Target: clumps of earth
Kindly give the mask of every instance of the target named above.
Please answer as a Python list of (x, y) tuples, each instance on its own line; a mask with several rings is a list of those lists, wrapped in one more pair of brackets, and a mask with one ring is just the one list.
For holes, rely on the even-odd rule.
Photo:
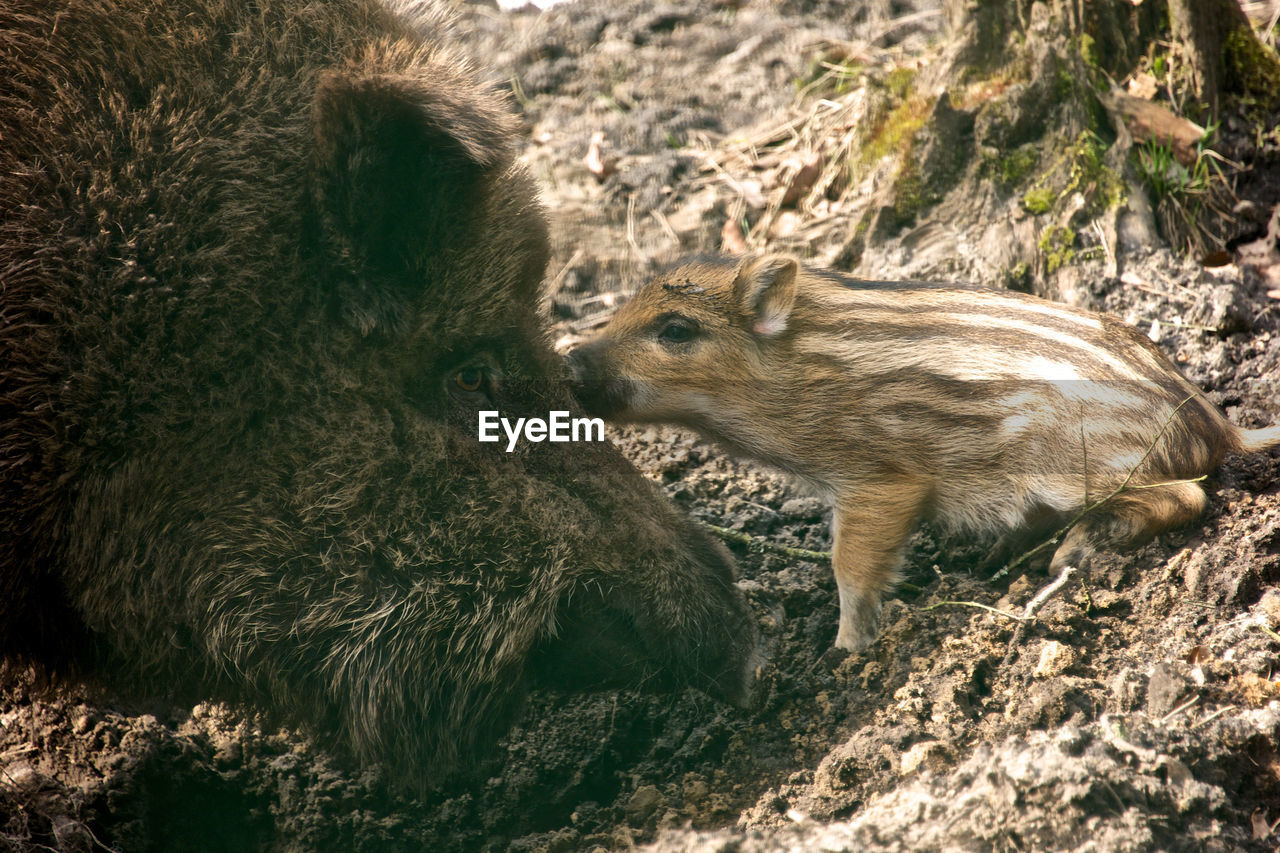
[[(297, 733), (269, 727), (242, 708), (134, 703), (8, 671), (0, 696), (0, 848), (78, 851), (510, 850), (559, 851), (641, 848), (688, 851), (865, 850), (1274, 850), (1280, 838), (1280, 455), (1227, 460), (1212, 484), (1212, 506), (1200, 522), (1128, 553), (1109, 554), (1043, 598), (1052, 581), (1040, 561), (996, 579), (977, 572), (988, 543), (949, 539), (926, 527), (911, 540), (902, 586), (885, 604), (880, 641), (863, 654), (832, 651), (838, 608), (829, 564), (798, 553), (829, 548), (829, 512), (783, 478), (673, 429), (613, 429), (611, 439), (687, 513), (733, 532), (741, 586), (756, 612), (769, 656), (753, 707), (737, 710), (692, 690), (675, 694), (639, 689), (584, 694), (534, 693), (519, 723), (477, 772), (439, 780), (432, 795), (406, 800), (377, 771), (341, 768)], [(734, 152), (767, 121), (776, 126), (814, 108), (802, 89), (834, 44), (894, 67), (926, 57), (942, 37), (940, 9), (928, 1), (852, 4), (674, 2), (635, 10), (592, 0), (542, 12), (467, 8), (470, 45), (517, 97), (527, 122), (527, 156), (541, 182), (557, 240), (546, 303), (557, 337), (582, 335), (656, 266), (689, 251), (717, 252), (760, 213), (805, 164), (777, 164), (773, 184)], [(1255, 428), (1280, 418), (1280, 298), (1272, 295), (1280, 235), (1274, 220), (1229, 264), (1208, 268), (1153, 243), (1129, 249), (1120, 261), (1084, 253), (1040, 286), (1142, 327), (1236, 423)], [(837, 258), (855, 214), (795, 214), (818, 262)], [(1279, 169), (1274, 151), (1257, 172)]]

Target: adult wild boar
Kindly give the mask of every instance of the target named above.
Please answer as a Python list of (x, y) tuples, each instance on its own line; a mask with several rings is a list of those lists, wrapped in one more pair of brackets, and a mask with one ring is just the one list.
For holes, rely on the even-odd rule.
[(724, 550), (671, 510), (616, 452), (600, 444), (524, 444), (515, 452), (477, 441), (477, 411), (491, 408), (515, 419), (570, 407), (531, 307), (548, 253), (533, 183), (514, 159), (513, 114), (438, 37), (441, 21), (431, 9), (386, 10), (370, 0), (250, 2), (219, 0), (7, 0), (0, 11), (0, 639), (7, 657), (101, 677), (134, 690), (245, 701), (309, 728), (324, 742), (362, 761), (384, 761), (402, 776), (427, 781), (503, 731), (530, 680), (593, 681), (662, 676), (734, 699), (745, 693), (756, 633)]

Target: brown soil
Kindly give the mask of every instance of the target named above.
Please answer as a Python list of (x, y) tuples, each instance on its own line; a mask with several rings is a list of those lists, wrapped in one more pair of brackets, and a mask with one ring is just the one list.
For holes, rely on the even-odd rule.
[[(674, 695), (632, 690), (576, 695), (540, 692), (485, 768), (420, 800), (403, 800), (377, 773), (345, 771), (293, 733), (264, 728), (247, 711), (217, 706), (143, 708), (68, 687), (38, 692), (22, 673), (10, 673), (0, 693), (0, 847), (77, 851), (580, 850), (650, 844), (665, 850), (1273, 850), (1280, 839), (1271, 829), (1280, 813), (1280, 454), (1227, 461), (1213, 485), (1213, 504), (1201, 522), (1130, 553), (1108, 555), (1053, 596), (1025, 624), (1010, 618), (1051, 581), (1042, 567), (996, 581), (976, 573), (985, 543), (948, 540), (925, 528), (912, 541), (902, 590), (886, 603), (881, 639), (866, 654), (835, 653), (836, 594), (829, 566), (736, 545), (742, 587), (756, 609), (770, 656), (754, 708), (735, 710), (692, 690)], [(627, 9), (599, 0), (544, 13), (469, 10), (476, 50), (519, 93), (528, 123), (528, 158), (543, 182), (557, 237), (549, 307), (560, 335), (572, 336), (662, 260), (687, 251), (718, 251), (726, 219), (754, 216), (749, 173), (718, 172), (709, 162), (735, 138), (798, 110), (795, 85), (830, 42), (856, 44), (875, 62), (902, 63), (929, 50), (942, 22), (928, 1), (854, 4), (680, 2)], [(1156, 246), (1136, 247), (1116, 269), (1088, 257), (1063, 269), (1056, 289), (1074, 301), (1141, 325), (1237, 423), (1256, 427), (1280, 418), (1280, 300), (1266, 295), (1280, 243), (1272, 235), (1249, 249), (1259, 265), (1205, 269)], [(819, 550), (829, 547), (828, 512), (777, 475), (735, 460), (688, 434), (651, 428), (614, 436), (632, 459), (690, 514), (776, 544)], [(582, 163), (591, 136), (600, 131), (619, 171), (600, 183)], [(837, 210), (810, 250), (831, 259), (854, 224)], [(1275, 180), (1277, 152), (1259, 154), (1258, 181)], [(912, 244), (908, 230), (891, 251), (908, 254)]]

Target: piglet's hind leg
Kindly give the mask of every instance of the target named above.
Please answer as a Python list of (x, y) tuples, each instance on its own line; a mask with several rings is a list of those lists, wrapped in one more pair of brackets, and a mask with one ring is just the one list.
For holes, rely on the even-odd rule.
[(1207, 501), (1206, 494), (1197, 482), (1177, 482), (1124, 492), (1079, 521), (1067, 534), (1055, 553), (1050, 565), (1050, 573), (1056, 573), (1066, 566), (1081, 568), (1095, 550), (1134, 547), (1143, 544), (1159, 533), (1187, 524), (1202, 515)]

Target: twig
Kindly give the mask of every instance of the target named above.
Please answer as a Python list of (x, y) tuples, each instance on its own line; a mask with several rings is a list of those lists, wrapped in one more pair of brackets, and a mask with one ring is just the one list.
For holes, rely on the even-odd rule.
[(634, 214), (635, 202), (635, 196), (629, 196), (628, 201), (626, 232), (626, 239), (637, 260), (644, 260), (644, 254), (638, 244), (635, 233), (635, 218)]
[(1123, 752), (1130, 753), (1147, 762), (1154, 762), (1158, 757), (1158, 753), (1152, 749), (1135, 745), (1131, 742), (1112, 726), (1110, 715), (1104, 715), (1100, 721), (1104, 739), (1115, 748)]
[(1189, 298), (1178, 294), (1169, 293), (1143, 284), (1130, 282), (1129, 281), (1128, 285), (1140, 291), (1172, 301), (1176, 301), (1184, 303), (1191, 301)]
[(737, 195), (741, 199), (745, 201), (747, 193), (746, 189), (722, 167), (712, 154), (708, 152), (703, 152), (704, 160), (712, 169)]
[(1191, 699), (1167, 713), (1157, 722), (1164, 724), (1178, 714), (1199, 702), (1202, 698), (1199, 694)]
[(1202, 482), (1206, 480), (1209, 475), (1202, 475), (1198, 477), (1168, 481), (1163, 481), (1158, 483), (1129, 486), (1125, 491), (1134, 491), (1159, 488), (1169, 486)]
[(1032, 618), (1036, 610), (1043, 604), (1059, 589), (1064, 585), (1067, 580), (1078, 568), (1071, 566), (1064, 566), (1057, 578), (1041, 590), (1024, 608), (1023, 619), (1028, 620)]
[(1077, 567), (1069, 566), (1064, 566), (1057, 578), (1047, 585), (1039, 592), (1025, 605), (1022, 616), (1010, 640), (1006, 654), (1001, 663), (1000, 668), (1005, 670), (1012, 661), (1016, 651), (1024, 636), (1027, 622), (1032, 619), (1036, 611), (1052, 595), (1065, 584), (1070, 575), (1077, 571)]
[(654, 218), (667, 236), (678, 248), (681, 243), (680, 238), (665, 215), (660, 211), (655, 209), (650, 211), (650, 215)]
[(941, 14), (942, 9), (928, 9), (911, 13), (892, 19), (880, 28), (879, 32), (866, 40), (873, 45), (898, 29)]
[(703, 521), (698, 522), (727, 542), (742, 545), (757, 552), (772, 552), (797, 559), (830, 563), (832, 559), (831, 553), (791, 547), (781, 545), (738, 531), (733, 530)]
[(579, 247), (558, 272), (547, 289), (547, 293), (556, 293), (561, 283), (569, 271), (584, 255), (584, 251)]
[(1254, 624), (1257, 628), (1265, 633), (1275, 641), (1280, 642), (1280, 634), (1259, 622), (1255, 622)]
[[(1175, 328), (1215, 334), (1221, 331), (1217, 328), (1195, 324), (1183, 321), (1181, 317), (1174, 317), (1173, 319), (1166, 322)], [(1144, 317), (1137, 318), (1143, 322), (1161, 319), (1156, 317), (1150, 318)]]
[(1114, 270), (1118, 267), (1115, 255), (1110, 245), (1107, 241), (1105, 232), (1098, 220), (1094, 220), (1092, 226), (1104, 251), (1108, 266), (1108, 270)]
[(1230, 711), (1235, 709), (1236, 706), (1232, 705), (1228, 705), (1215, 711), (1214, 713), (1190, 726), (1189, 729), (1194, 729), (1200, 726), (1205, 725), (1220, 716)]
[(976, 608), (1007, 618), (1019, 621), (1027, 620), (1030, 617), (1013, 613), (976, 602), (966, 601), (962, 601), (944, 600), (937, 603), (919, 608), (922, 611), (930, 611), (945, 606), (963, 606)]
[[(740, 545), (758, 553), (771, 552), (796, 559), (814, 562), (830, 563), (832, 559), (831, 552), (809, 550), (780, 545), (767, 540), (700, 520), (695, 521), (727, 542)], [(920, 593), (924, 589), (906, 581), (899, 581), (897, 587), (905, 592)]]
[(37, 751), (38, 747), (31, 744), (21, 744), (0, 753), (0, 761), (8, 762), (20, 756), (28, 754)]

